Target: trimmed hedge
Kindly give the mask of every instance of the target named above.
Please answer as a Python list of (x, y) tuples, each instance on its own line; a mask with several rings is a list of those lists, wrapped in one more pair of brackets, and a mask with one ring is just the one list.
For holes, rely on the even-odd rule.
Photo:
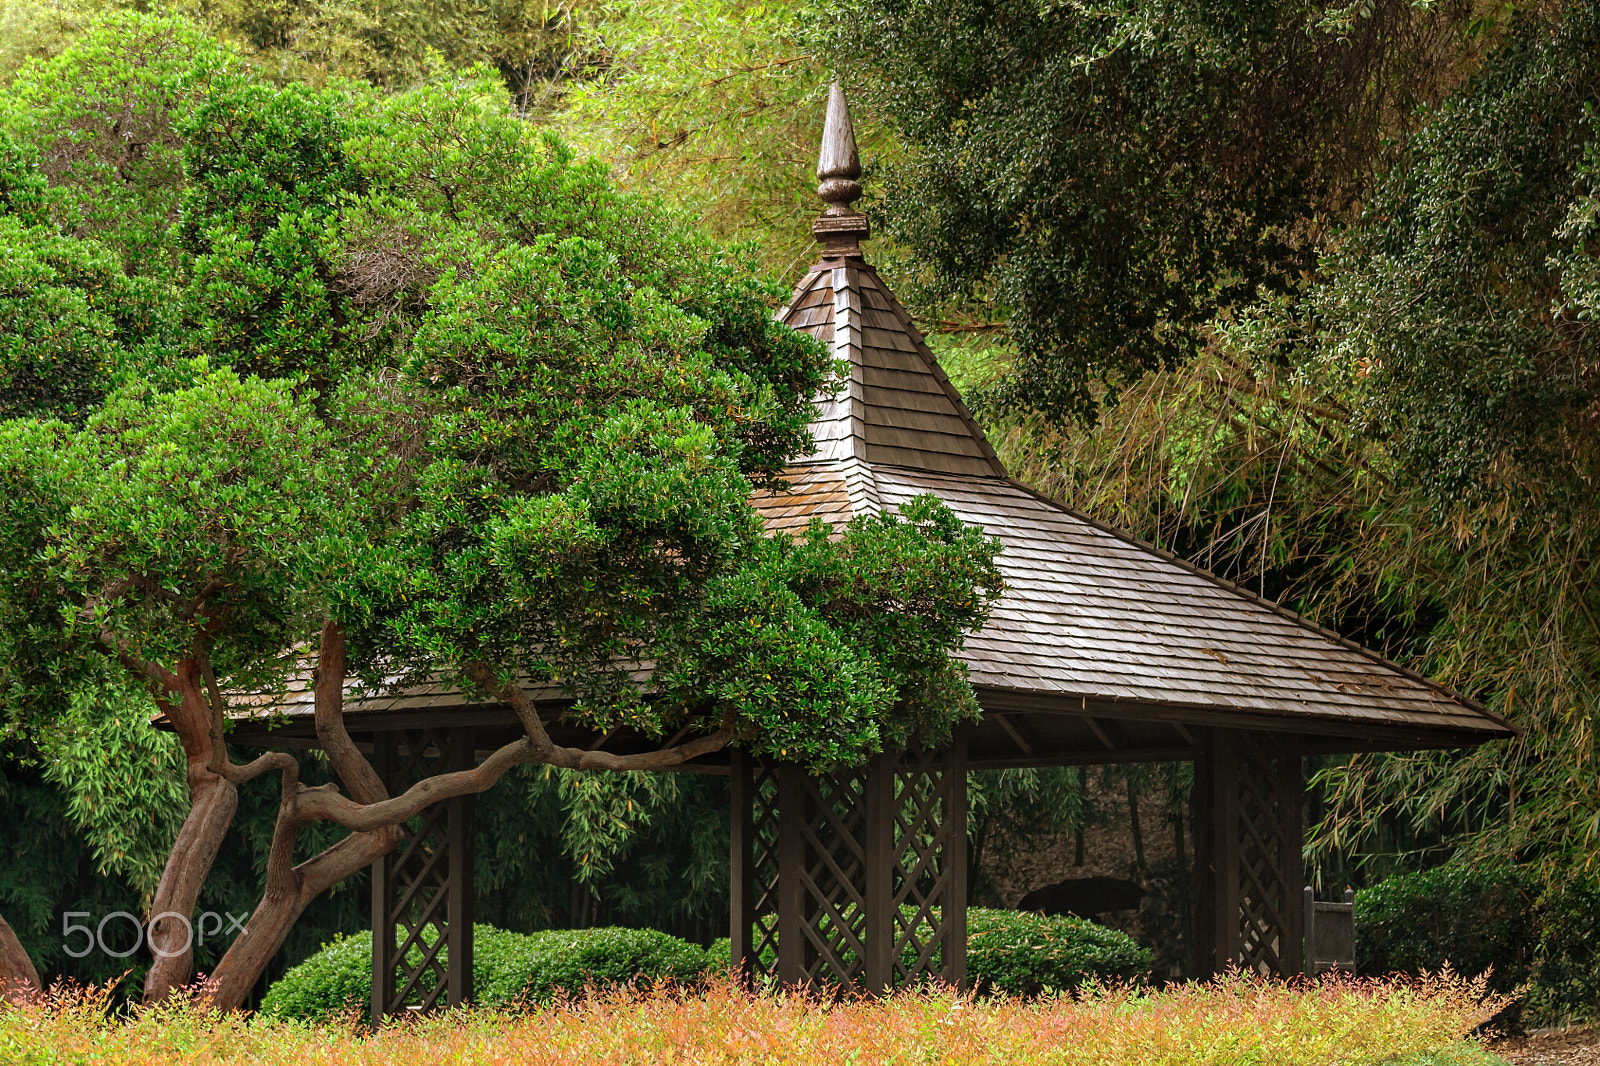
[[(719, 956), (659, 931), (618, 928), (549, 931), (521, 935), (481, 924), (474, 927), (474, 1001), (480, 1005), (513, 1009), (524, 1003), (548, 1001), (563, 992), (578, 993), (589, 985), (604, 986), (634, 981), (643, 986), (665, 979), (689, 984), (726, 969), (727, 950)], [(319, 1022), (369, 1008), (371, 992), (371, 933), (365, 932), (337, 939), (287, 973), (270, 987), (260, 1009), (264, 1015)]]
[[(1110, 982), (1139, 981), (1147, 976), (1152, 966), (1152, 953), (1127, 934), (1077, 917), (1044, 917), (1034, 913), (994, 909), (968, 908), (968, 981), (980, 995), (1005, 994), (1027, 996), (1071, 991), (1090, 981)], [(727, 938), (715, 942), (707, 951), (718, 966), (726, 966), (732, 952)], [(902, 952), (901, 961), (907, 968), (916, 960), (909, 944)], [(763, 953), (763, 962), (770, 967), (775, 958), (769, 946)], [(936, 951), (932, 960), (935, 969), (942, 963), (942, 951)], [(914, 913), (909, 907), (901, 910), (908, 919)], [(853, 961), (853, 952), (845, 951), (846, 962)]]
[(546, 1002), (562, 992), (576, 993), (591, 985), (604, 986), (635, 982), (642, 988), (658, 982), (693, 983), (727, 968), (726, 953), (719, 960), (700, 947), (656, 930), (611, 927), (579, 930), (555, 930), (522, 936), (507, 933), (508, 941), (495, 947), (495, 958), (480, 965), (474, 958), (475, 1002), (488, 1006), (514, 1007), (526, 1002)]
[[(478, 924), (474, 931), (474, 1001), (482, 1006), (515, 1009), (523, 1004), (545, 1002), (562, 993), (632, 982), (644, 987), (661, 980), (692, 984), (725, 971), (729, 964), (729, 942), (723, 938), (706, 950), (656, 930), (608, 928), (517, 934)], [(1070, 991), (1087, 982), (1139, 980), (1150, 971), (1151, 953), (1126, 934), (1074, 917), (1044, 917), (1030, 913), (972, 908), (968, 912), (968, 974), (979, 994), (1031, 995)], [(371, 992), (371, 935), (365, 932), (337, 939), (287, 973), (269, 989), (260, 1009), (265, 1015), (316, 1022), (368, 1009)]]
[(361, 1013), (369, 1009), (371, 994), (372, 946), (370, 930), (348, 936), (338, 936), (319, 951), (288, 971), (269, 987), (259, 1010), (263, 1015), (322, 1022), (349, 1013)]
[(1472, 978), (1491, 968), (1490, 989), (1506, 994), (1526, 982), (1530, 976), (1539, 929), (1535, 903), (1541, 889), (1538, 879), (1524, 869), (1509, 866), (1480, 869), (1451, 864), (1420, 872), (1396, 876), (1355, 895), (1357, 971), (1367, 976), (1440, 970), (1447, 962), (1456, 972)]
[(1109, 982), (1137, 981), (1147, 976), (1152, 965), (1152, 954), (1129, 935), (1074, 916), (1047, 917), (1029, 912), (972, 908), (968, 912), (968, 978), (979, 994), (1033, 995), (1071, 991), (1090, 981)]

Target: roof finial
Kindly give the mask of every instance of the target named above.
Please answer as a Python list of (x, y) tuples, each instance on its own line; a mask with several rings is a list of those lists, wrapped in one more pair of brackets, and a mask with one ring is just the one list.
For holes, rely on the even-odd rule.
[(829, 206), (813, 225), (813, 232), (826, 246), (825, 255), (850, 254), (859, 255), (859, 242), (870, 236), (867, 218), (850, 207), (862, 194), (860, 182), (861, 166), (848, 105), (840, 85), (836, 82), (831, 85), (817, 169), (818, 194)]
[(819, 197), (829, 203), (828, 215), (849, 213), (851, 204), (861, 196), (862, 188), (857, 179), (861, 176), (861, 167), (848, 105), (840, 85), (836, 82), (831, 85), (817, 170)]

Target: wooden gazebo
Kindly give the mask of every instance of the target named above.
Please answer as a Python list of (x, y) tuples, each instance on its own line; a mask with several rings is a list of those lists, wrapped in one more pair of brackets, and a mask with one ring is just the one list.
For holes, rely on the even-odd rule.
[[(788, 470), (789, 491), (757, 500), (772, 530), (801, 530), (815, 517), (838, 523), (932, 492), (961, 517), (1000, 538), (1006, 590), (987, 627), (961, 651), (985, 714), (939, 750), (884, 753), (862, 768), (818, 779), (795, 766), (755, 762), (736, 750), (700, 758), (682, 769), (731, 775), (731, 932), (734, 962), (788, 982), (833, 982), (876, 991), (933, 974), (958, 983), (965, 979), (966, 770), (976, 768), (1187, 760), (1194, 762), (1198, 961), (1208, 971), (1234, 964), (1272, 975), (1303, 968), (1302, 759), (1307, 754), (1470, 746), (1515, 733), (1507, 722), (1473, 702), (1280, 607), (1011, 481), (911, 320), (862, 255), (868, 220), (852, 210), (860, 169), (846, 102), (836, 86), (831, 93), (818, 175), (827, 209), (813, 227), (823, 249), (778, 317), (828, 344), (851, 369), (845, 390), (818, 404), (814, 453)], [(471, 800), (458, 798), (430, 811), (421, 830), (373, 871), (374, 1019), (397, 1010), (428, 965), (440, 975), (438, 998), (455, 1004), (471, 996)], [(350, 734), (373, 745), (377, 768), (398, 788), (425, 772), (463, 765), (519, 728), (509, 708), (474, 704), (447, 689), (415, 689), (380, 699), (351, 694), (345, 707)], [(280, 728), (238, 722), (239, 742), (314, 744), (308, 690), (273, 699)], [(622, 752), (655, 746), (624, 731), (592, 737), (554, 722), (558, 742)], [(406, 967), (406, 949), (432, 926), (449, 947), (449, 963)]]

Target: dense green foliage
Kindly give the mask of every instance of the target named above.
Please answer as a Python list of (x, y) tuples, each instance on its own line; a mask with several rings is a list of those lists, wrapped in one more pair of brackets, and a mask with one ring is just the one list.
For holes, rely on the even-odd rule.
[(1463, 753), (1372, 755), (1319, 765), (1317, 860), (1330, 875), (1359, 884), (1458, 855), (1467, 862), (1532, 862), (1549, 874), (1586, 867), (1600, 851), (1600, 804), (1594, 760), (1596, 614), (1593, 473), (1593, 108), (1600, 105), (1600, 75), (1593, 62), (1600, 9), (1586, 3), (1517, 17), (1478, 74), (1462, 83), (1403, 141), (1350, 224), (1325, 232), (1317, 269), (1294, 291), (1202, 323), (1209, 347), (1184, 368), (1144, 376), (1092, 422), (1065, 426), (1013, 415), (1004, 450), (1014, 469), (1038, 486), (1301, 610), (1473, 696), (1525, 729), (1519, 740)]
[[(293, 967), (271, 985), (261, 1004), (262, 1013), (277, 1017), (322, 1021), (349, 1015), (360, 1016), (370, 1009), (372, 981), (372, 939), (369, 931), (336, 938), (316, 953)], [(485, 925), (476, 925), (474, 929), (474, 952), (476, 957), (480, 940), (485, 942), (499, 931)], [(474, 980), (480, 975), (479, 967), (474, 965)]]
[(1335, 214), (1359, 194), (1393, 126), (1450, 79), (1471, 5), (1243, 3), (1137, 4), (1117, 9), (993, 1), (862, 0), (845, 4), (829, 43), (835, 62), (867, 71), (867, 95), (912, 150), (887, 176), (885, 208), (895, 233), (934, 276), (936, 294), (981, 294), (1004, 310), (1018, 356), (995, 401), (1059, 413), (1091, 411), (1100, 390), (1192, 358), (1215, 315), (1292, 288), (1316, 260), (1317, 215)]
[(597, 929), (553, 930), (503, 942), (490, 960), (484, 985), (475, 991), (478, 1002), (512, 1008), (546, 1002), (563, 993), (577, 995), (590, 986), (601, 988), (633, 982), (642, 988), (664, 983), (691, 984), (705, 976), (726, 972), (728, 959), (656, 930), (611, 927)]
[[(938, 318), (1007, 319), (1013, 363), (935, 338), (986, 390), (985, 418), (1014, 470), (1035, 485), (1255, 587), (1445, 680), (1523, 725), (1523, 739), (1481, 751), (1320, 761), (1318, 863), (1326, 875), (1359, 883), (1444, 858), (1535, 863), (1556, 883), (1600, 853), (1600, 774), (1595, 773), (1594, 390), (1600, 164), (1595, 5), (1163, 5), (1116, 9), (855, 0), (808, 14), (788, 4), (406, 10), (380, 20), (359, 5), (207, 10), (208, 27), (241, 46), (244, 61), (180, 19), (119, 15), (108, 33), (73, 9), (18, 21), (15, 39), (78, 43), (17, 77), (0, 119), (0, 416), (52, 414), (68, 426), (13, 436), (1, 564), (33, 590), (63, 574), (51, 555), (116, 548), (86, 535), (49, 550), (34, 534), (57, 520), (63, 487), (120, 427), (90, 420), (111, 393), (231, 404), (260, 386), (186, 360), (222, 350), (234, 373), (280, 379), (293, 407), (374, 462), (339, 475), (371, 492), (309, 494), (287, 538), (315, 529), (322, 555), (292, 558), (258, 538), (244, 587), (286, 633), (303, 630), (325, 602), (271, 593), (257, 569), (360, 564), (326, 593), (360, 630), (364, 663), (397, 646), (416, 669), (490, 659), (537, 638), (573, 641), (563, 663), (517, 661), (662, 728), (705, 707), (640, 706), (625, 679), (595, 666), (634, 639), (659, 640), (681, 695), (714, 691), (793, 743), (781, 705), (815, 716), (840, 693), (746, 685), (777, 659), (843, 678), (857, 699), (806, 752), (823, 763), (878, 737), (940, 724), (873, 712), (894, 691), (965, 695), (931, 654), (963, 621), (925, 617), (883, 656), (885, 630), (851, 628), (866, 599), (816, 594), (837, 547), (734, 548), (749, 529), (725, 505), (776, 467), (745, 427), (791, 432), (811, 353), (787, 349), (731, 385), (683, 386), (667, 370), (717, 374), (778, 290), (750, 283), (735, 265), (684, 271), (714, 253), (519, 121), (535, 113), (610, 162), (621, 179), (702, 213), (721, 234), (765, 238), (769, 263), (790, 268), (804, 255), (824, 51), (853, 93), (875, 220), (918, 259), (881, 240), (872, 254)], [(498, 818), (554, 862), (536, 861), (499, 836), (479, 872), (496, 904), (538, 925), (680, 919), (701, 932), (675, 874), (720, 891), (726, 877), (706, 820), (676, 787), (558, 775), (512, 785)], [(1031, 829), (1066, 831), (1083, 817), (1070, 774), (985, 779), (974, 793), (975, 858)], [(937, 522), (859, 532), (846, 555), (905, 604), (941, 589), (898, 580)], [(38, 595), (0, 599), (1, 630), (60, 648), (63, 624)], [(649, 442), (637, 469), (590, 486), (580, 439)], [(1548, 923), (1542, 965), (1582, 1001), (1587, 949)], [(105, 817), (86, 821), (106, 869), (153, 845)], [(617, 518), (671, 484), (703, 493), (641, 530)], [(587, 585), (582, 600), (529, 598), (551, 627), (523, 619), (529, 573)], [(638, 419), (614, 367), (643, 370), (663, 405)], [(489, 58), (496, 74), (454, 78), (425, 53), (432, 46), (448, 65)], [(640, 547), (688, 515), (698, 521), (661, 556)], [(544, 363), (543, 335), (595, 357)], [(167, 417), (127, 426), (193, 442)], [(160, 610), (143, 603), (122, 631), (144, 633)], [(704, 548), (687, 587), (673, 551)], [(176, 573), (198, 561), (146, 543)], [(355, 528), (392, 538), (357, 556)], [(645, 829), (671, 838), (667, 850), (636, 847)], [(1584, 923), (1553, 889), (1544, 905)], [(746, 404), (724, 420), (719, 388)]]
[[(474, 928), (473, 957), (474, 1002), (486, 1006), (512, 1009), (547, 1002), (562, 994), (579, 995), (588, 987), (602, 988), (630, 983), (642, 988), (662, 982), (687, 984), (726, 969), (728, 960), (667, 934), (645, 929), (610, 928), (546, 931), (525, 936), (478, 923)], [(262, 1012), (275, 1017), (317, 1022), (366, 1011), (371, 995), (371, 933), (365, 932), (336, 939), (273, 983), (261, 1005)], [(418, 1000), (433, 988), (426, 977), (414, 998)]]
[[(190, 255), (182, 308), (188, 345), (232, 369), (174, 363), (176, 391), (126, 386), (80, 430), (38, 421), (8, 425), (6, 476), (19, 486), (10, 503), (62, 515), (43, 554), (73, 605), (53, 630), (6, 630), (12, 708), (43, 706), (77, 677), (32, 668), (114, 638), (124, 653), (157, 662), (185, 652), (200, 631), (221, 675), (267, 662), (318, 609), (332, 609), (350, 628), (361, 659), (384, 673), (486, 668), (552, 679), (595, 701), (583, 705), (598, 723), (618, 714), (655, 732), (712, 708), (732, 713), (755, 746), (830, 762), (971, 710), (941, 651), (982, 614), (982, 599), (962, 588), (996, 588), (985, 543), (931, 503), (854, 525), (841, 540), (765, 541), (748, 496), (803, 446), (810, 399), (828, 372), (815, 346), (768, 319), (769, 291), (688, 231), (611, 188), (603, 173), (530, 130), (474, 80), (425, 87), (389, 100), (223, 79), (172, 124), (184, 139), (178, 250)], [(646, 647), (655, 654), (657, 698), (644, 706), (624, 664)], [(53, 112), (34, 106), (27, 127), (48, 142)], [(885, 625), (859, 608), (884, 602), (901, 605)], [(104, 33), (167, 31), (133, 20)], [(164, 500), (159, 519), (130, 501)], [(165, 217), (161, 203), (129, 216)]]
[(1447, 964), (1463, 976), (1474, 977), (1492, 969), (1490, 985), (1499, 992), (1513, 992), (1530, 977), (1538, 938), (1538, 918), (1535, 905), (1541, 887), (1529, 870), (1513, 867), (1474, 869), (1462, 864), (1450, 864), (1429, 870), (1396, 876), (1356, 893), (1355, 912), (1358, 973), (1370, 975), (1437, 972)]
[(1600, 888), (1589, 878), (1555, 880), (1547, 886), (1538, 907), (1540, 932), (1536, 950), (1535, 984), (1529, 996), (1529, 1012), (1541, 1019), (1578, 1019), (1590, 1021), (1600, 1017)]
[(53, 57), (82, 32), (116, 12), (157, 10), (182, 17), (229, 46), (275, 81), (318, 84), (347, 77), (391, 90), (404, 89), (440, 71), (483, 63), (492, 65), (523, 108), (537, 111), (547, 94), (582, 66), (576, 35), (598, 15), (597, 6), (573, 0), (558, 4), (533, 4), (514, 0), (472, 5), (436, 0), (334, 2), (254, 3), (182, 0), (157, 6), (107, 0), (7, 0), (0, 8), (0, 78), (10, 75), (30, 59)]
[[(1151, 951), (1127, 934), (1075, 916), (1044, 916), (1030, 912), (973, 907), (967, 910), (967, 967), (970, 986), (981, 995), (1031, 996), (1072, 991), (1087, 983), (1111, 984), (1142, 981), (1149, 976), (1153, 959)], [(907, 972), (915, 968), (919, 947), (908, 940), (901, 948), (900, 964)], [(726, 961), (732, 946), (724, 937), (707, 949), (714, 960)], [(914, 907), (901, 907), (902, 921), (909, 925), (917, 918)], [(777, 958), (770, 944), (762, 952), (762, 961), (770, 967)], [(847, 946), (841, 956), (848, 966), (855, 960), (855, 952)], [(941, 964), (942, 949), (935, 949), (930, 962), (935, 970)], [(917, 931), (925, 942), (935, 934), (926, 924)], [(760, 939), (762, 931), (758, 928), (752, 932)]]
[(1141, 980), (1149, 974), (1152, 961), (1151, 951), (1140, 946), (1130, 935), (1072, 916), (1047, 917), (1027, 912), (973, 908), (968, 910), (968, 978), (979, 993), (1021, 995), (1071, 991), (1088, 982), (1115, 983)]

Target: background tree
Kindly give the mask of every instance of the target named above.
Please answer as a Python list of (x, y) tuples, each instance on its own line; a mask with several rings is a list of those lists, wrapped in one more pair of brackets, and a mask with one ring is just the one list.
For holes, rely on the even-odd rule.
[(1480, 72), (1431, 113), (1372, 191), (1361, 217), (1339, 230), (1305, 289), (1213, 323), (1210, 346), (1186, 368), (1144, 376), (1091, 425), (1062, 429), (1039, 420), (1015, 422), (1008, 455), (1035, 483), (1285, 601), (1474, 695), (1526, 728), (1517, 742), (1469, 753), (1367, 756), (1323, 768), (1319, 852), (1325, 870), (1361, 877), (1438, 862), (1449, 856), (1534, 862), (1555, 878), (1592, 870), (1600, 824), (1592, 756), (1596, 630), (1593, 594), (1593, 224), (1596, 8), (1581, 3), (1558, 12), (1526, 13)]
[(1016, 358), (992, 399), (1008, 409), (1032, 408), (1059, 416), (1091, 412), (1102, 391), (1193, 358), (1213, 317), (1293, 287), (1314, 265), (1325, 227), (1346, 217), (1383, 161), (1385, 140), (1409, 128), (1416, 109), (1450, 87), (1496, 31), (1496, 22), (1471, 4), (1413, 5), (1404, 0), (1355, 6), (1266, 3), (1081, 7), (983, 0), (955, 4), (902, 0), (854, 0), (841, 4), (827, 40), (830, 62), (865, 73), (866, 99), (906, 143), (909, 156), (886, 173), (883, 212), (890, 229), (929, 274), (934, 297), (979, 296), (1004, 314)]

